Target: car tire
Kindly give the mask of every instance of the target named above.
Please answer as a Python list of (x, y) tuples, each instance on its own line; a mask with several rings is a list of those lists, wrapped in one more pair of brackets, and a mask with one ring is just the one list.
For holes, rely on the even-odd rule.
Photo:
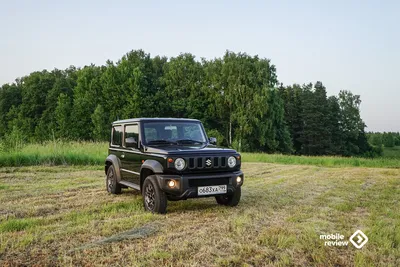
[(165, 214), (167, 210), (167, 197), (165, 193), (160, 188), (157, 181), (157, 177), (153, 175), (149, 175), (145, 180), (143, 184), (142, 192), (144, 209), (153, 213)]
[(234, 207), (232, 206), (237, 206), (240, 201), (241, 195), (241, 187), (237, 187), (233, 195), (225, 195), (217, 196), (215, 197), (218, 204), (228, 206)]
[(112, 165), (108, 168), (107, 172), (106, 181), (106, 187), (108, 192), (112, 194), (120, 194), (122, 190), (121, 191), (121, 186), (117, 181), (117, 177), (114, 166)]

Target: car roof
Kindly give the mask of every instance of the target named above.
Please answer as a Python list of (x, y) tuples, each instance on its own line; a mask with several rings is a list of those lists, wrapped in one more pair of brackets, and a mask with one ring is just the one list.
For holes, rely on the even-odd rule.
[(200, 122), (200, 121), (196, 119), (182, 118), (130, 118), (132, 119), (118, 120), (113, 122), (112, 124), (124, 124), (134, 122), (149, 122), (166, 121), (185, 121)]

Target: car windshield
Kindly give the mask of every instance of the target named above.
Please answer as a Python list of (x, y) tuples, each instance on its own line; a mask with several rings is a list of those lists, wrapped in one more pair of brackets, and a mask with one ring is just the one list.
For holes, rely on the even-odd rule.
[(162, 122), (144, 122), (144, 138), (146, 145), (158, 145), (171, 144), (184, 145), (188, 144), (193, 145), (200, 144), (200, 145), (206, 142), (206, 138), (200, 123), (198, 122), (191, 122), (185, 121), (183, 122), (166, 121)]

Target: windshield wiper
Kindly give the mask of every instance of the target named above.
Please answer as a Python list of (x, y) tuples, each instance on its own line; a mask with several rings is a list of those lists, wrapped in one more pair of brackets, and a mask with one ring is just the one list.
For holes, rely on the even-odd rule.
[(168, 140), (164, 140), (160, 139), (161, 140), (152, 140), (147, 142), (147, 144), (150, 144), (148, 145), (153, 144), (177, 144), (177, 142), (172, 141)]
[(184, 143), (190, 143), (190, 144), (194, 143), (203, 144), (203, 142), (197, 140), (187, 139), (180, 139), (182, 140), (178, 140), (175, 142), (183, 144)]

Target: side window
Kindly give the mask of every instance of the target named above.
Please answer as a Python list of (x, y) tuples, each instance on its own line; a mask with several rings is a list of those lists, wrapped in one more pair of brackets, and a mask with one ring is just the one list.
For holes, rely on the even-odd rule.
[(115, 126), (113, 127), (112, 136), (112, 145), (119, 146), (121, 146), (122, 142), (122, 127), (120, 126)]
[(133, 147), (138, 147), (137, 145), (139, 137), (139, 129), (137, 124), (133, 124), (135, 125), (126, 125), (125, 128), (125, 146), (132, 146), (127, 143), (133, 144), (131, 143), (136, 142), (136, 145)]

